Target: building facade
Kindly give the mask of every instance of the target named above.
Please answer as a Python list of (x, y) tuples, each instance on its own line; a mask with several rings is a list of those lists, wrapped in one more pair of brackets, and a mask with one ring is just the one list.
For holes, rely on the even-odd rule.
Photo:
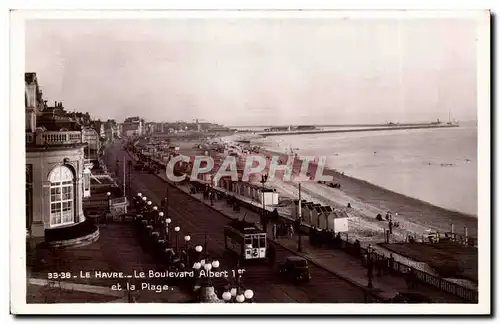
[(85, 221), (82, 206), (83, 189), (85, 185), (84, 180), (84, 150), (83, 133), (81, 128), (77, 122), (68, 116), (61, 103), (55, 103), (55, 107), (48, 107), (43, 99), (35, 73), (25, 73), (26, 148), (26, 227), (27, 233), (30, 237), (41, 238), (46, 237), (48, 231), (53, 229), (70, 228)]
[(128, 117), (130, 118), (126, 118), (122, 125), (122, 132), (123, 136), (131, 137), (134, 136), (142, 136), (143, 134), (144, 121), (141, 118), (137, 117)]
[(99, 135), (93, 128), (89, 127), (84, 127), (82, 130), (82, 142), (87, 144), (87, 149), (88, 149), (92, 151), (98, 151), (100, 148), (100, 140)]

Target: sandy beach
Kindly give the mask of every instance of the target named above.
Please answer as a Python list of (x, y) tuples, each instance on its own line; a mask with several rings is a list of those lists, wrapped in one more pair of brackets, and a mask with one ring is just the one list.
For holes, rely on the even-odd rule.
[[(386, 221), (378, 221), (374, 218), (380, 213), (384, 216), (388, 211), (392, 212), (394, 221), (399, 222), (401, 226), (393, 231), (398, 240), (404, 240), (407, 234), (425, 235), (430, 230), (437, 231), (441, 233), (450, 232), (453, 222), (455, 233), (463, 235), (467, 226), (468, 236), (477, 237), (477, 218), (463, 213), (448, 210), (417, 199), (400, 194), (362, 180), (348, 176), (330, 169), (325, 168), (323, 174), (333, 176), (333, 182), (341, 185), (340, 189), (333, 188), (311, 181), (302, 182), (301, 198), (337, 208), (345, 209), (352, 218), (350, 222), (350, 237), (358, 237), (364, 241), (374, 239), (379, 240), (383, 238), (383, 232), (388, 226)], [(294, 199), (298, 199), (298, 183), (290, 181), (280, 181), (278, 175), (275, 180), (265, 185), (278, 189), (282, 196), (287, 196)], [(288, 157), (284, 153), (261, 149), (260, 153), (269, 157), (278, 155), (285, 159)], [(352, 208), (346, 210), (347, 203), (351, 204)], [(233, 138), (225, 138), (227, 142)]]
[[(365, 181), (348, 176), (330, 169), (325, 168), (323, 174), (333, 176), (333, 182), (341, 185), (340, 189), (332, 188), (314, 181), (302, 181), (301, 194), (303, 199), (345, 210), (349, 216), (349, 238), (358, 239), (363, 242), (378, 242), (383, 241), (383, 231), (389, 227), (387, 221), (378, 221), (374, 218), (379, 213), (384, 216), (388, 211), (392, 212), (394, 221), (400, 223), (400, 227), (393, 230), (393, 240), (403, 242), (408, 234), (420, 237), (427, 234), (430, 230), (437, 231), (441, 233), (450, 232), (452, 222), (457, 234), (464, 234), (464, 227), (467, 227), (468, 235), (474, 238), (477, 234), (477, 219), (468, 215), (438, 207), (430, 204), (380, 187)], [(274, 188), (279, 192), (281, 198), (298, 199), (298, 182), (282, 180), (282, 173), (276, 172), (276, 178), (266, 183), (266, 187)], [(205, 151), (192, 147), (200, 142), (188, 140), (184, 141), (174, 140), (173, 144), (180, 147), (181, 153), (191, 156), (204, 153)], [(267, 157), (280, 156), (285, 162), (289, 155), (283, 153), (260, 149), (260, 154)], [(297, 159), (294, 165), (294, 174), (299, 174), (301, 160)], [(232, 136), (220, 139), (234, 145), (239, 145)], [(256, 174), (251, 177), (251, 182), (259, 182), (260, 174)], [(283, 207), (278, 210), (284, 214), (289, 213), (289, 208)], [(315, 167), (310, 167), (308, 172), (315, 173)], [(269, 169), (269, 158), (267, 168), (263, 173), (267, 173)], [(349, 202), (352, 208), (346, 208)], [(210, 155), (215, 156), (215, 152), (210, 152)]]

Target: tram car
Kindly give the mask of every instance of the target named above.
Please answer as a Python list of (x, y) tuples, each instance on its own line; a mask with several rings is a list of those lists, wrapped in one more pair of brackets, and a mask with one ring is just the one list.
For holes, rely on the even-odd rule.
[(248, 261), (263, 260), (267, 258), (267, 240), (266, 233), (256, 227), (254, 223), (250, 223), (245, 221), (236, 220), (231, 222), (224, 228), (225, 248), (235, 253), (239, 256), (241, 261)]

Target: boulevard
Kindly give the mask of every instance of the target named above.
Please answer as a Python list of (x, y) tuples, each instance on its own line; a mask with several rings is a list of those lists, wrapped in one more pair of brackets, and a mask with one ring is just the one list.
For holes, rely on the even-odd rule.
[[(140, 192), (159, 207), (166, 194), (168, 185), (168, 195), (169, 201), (167, 214), (172, 220), (172, 226), (180, 226), (179, 237), (191, 236), (191, 241), (200, 244), (207, 240), (207, 253), (220, 261), (222, 270), (230, 270), (236, 268), (236, 257), (225, 250), (223, 230), (228, 221), (224, 216), (173, 186), (153, 174), (132, 172), (130, 176), (131, 193), (135, 194)], [(316, 303), (364, 303), (366, 298), (364, 290), (314, 265), (310, 264), (310, 272), (313, 279), (308, 284), (298, 285), (286, 281), (279, 276), (277, 268), (266, 263), (244, 265), (245, 271), (241, 278), (242, 283), (254, 290), (256, 302), (273, 303), (293, 302)], [(123, 143), (116, 141), (108, 146), (103, 157), (110, 170), (116, 169), (116, 161), (119, 160), (119, 170), (114, 170), (116, 174), (123, 174), (123, 162), (126, 166), (131, 157), (123, 148)], [(276, 260), (282, 260), (293, 253), (275, 244), (276, 254)]]

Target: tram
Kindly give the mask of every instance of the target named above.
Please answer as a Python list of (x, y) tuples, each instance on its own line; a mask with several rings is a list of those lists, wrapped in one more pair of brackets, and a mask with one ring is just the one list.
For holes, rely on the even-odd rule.
[(267, 246), (266, 233), (258, 228), (253, 224), (245, 221), (236, 220), (231, 222), (224, 228), (225, 248), (235, 253), (240, 257), (242, 261), (259, 260), (266, 259)]

